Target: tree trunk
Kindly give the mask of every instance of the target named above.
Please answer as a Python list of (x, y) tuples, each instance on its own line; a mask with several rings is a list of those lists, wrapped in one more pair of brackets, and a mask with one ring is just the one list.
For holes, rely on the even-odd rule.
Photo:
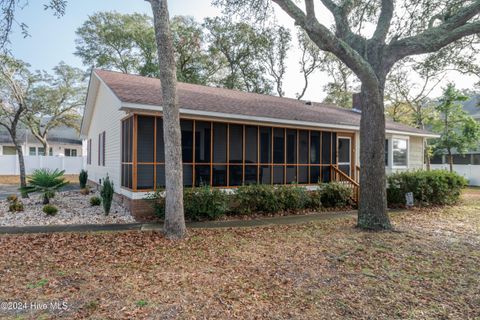
[(448, 155), (448, 159), (449, 167), (450, 172), (453, 172), (453, 157), (452, 153), (450, 149), (447, 150)]
[(166, 198), (164, 229), (165, 237), (173, 239), (179, 239), (186, 236), (186, 229), (184, 217), (183, 198), (183, 181), (180, 116), (176, 93), (176, 68), (167, 1), (165, 0), (149, 0), (152, 7), (158, 52), (160, 69), (160, 78), (162, 86), (164, 132), (165, 154), (166, 188)]
[(360, 198), (358, 214), (358, 227), (370, 230), (387, 230), (392, 228), (387, 214), (386, 189), (385, 156), (384, 152), (385, 146), (385, 121), (383, 99), (383, 92), (380, 88), (368, 89), (362, 85), (360, 102), (362, 112), (360, 128), (360, 161), (361, 165), (360, 184)]
[[(16, 139), (17, 138), (13, 139), (17, 152), (19, 162), (20, 176), (20, 187), (22, 188), (26, 187), (27, 183), (26, 182), (26, 178), (25, 165), (24, 156), (23, 152), (22, 147), (17, 141)], [(28, 194), (24, 193), (22, 193), (22, 197), (24, 198), (28, 198)]]
[(426, 139), (424, 139), (424, 149), (425, 155), (424, 153), (426, 165), (426, 170), (429, 171), (431, 170), (431, 162), (429, 149), (428, 140)]

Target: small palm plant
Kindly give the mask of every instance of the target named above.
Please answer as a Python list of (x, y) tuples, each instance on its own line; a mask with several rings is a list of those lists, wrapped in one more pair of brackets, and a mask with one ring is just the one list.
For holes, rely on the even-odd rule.
[(51, 198), (53, 198), (58, 190), (64, 186), (68, 184), (68, 183), (63, 176), (64, 172), (57, 169), (53, 171), (48, 169), (36, 169), (33, 173), (28, 182), (27, 186), (19, 189), (23, 193), (33, 193), (38, 192), (42, 193), (43, 197), (43, 204), (49, 204)]

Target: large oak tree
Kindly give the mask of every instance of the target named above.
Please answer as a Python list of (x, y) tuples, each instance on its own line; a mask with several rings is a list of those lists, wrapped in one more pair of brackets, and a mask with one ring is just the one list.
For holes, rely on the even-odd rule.
[[(361, 82), (361, 102), (362, 114), (360, 126), (360, 160), (362, 169), (360, 176), (361, 189), (358, 216), (358, 226), (366, 229), (379, 230), (392, 228), (386, 210), (386, 186), (384, 162), (385, 128), (384, 103), (384, 93), (387, 76), (396, 63), (409, 56), (435, 52), (466, 37), (473, 37), (480, 32), (480, 0), (457, 1), (453, 0), (427, 0), (419, 2), (415, 0), (398, 1), (392, 0), (363, 1), (335, 0), (214, 0), (216, 4), (224, 5), (228, 12), (247, 12), (257, 18), (265, 17), (274, 3), (290, 16), (297, 25), (304, 29), (312, 41), (321, 49), (333, 54), (352, 70)], [(334, 22), (331, 28), (326, 20), (316, 15), (320, 12), (330, 12)]]

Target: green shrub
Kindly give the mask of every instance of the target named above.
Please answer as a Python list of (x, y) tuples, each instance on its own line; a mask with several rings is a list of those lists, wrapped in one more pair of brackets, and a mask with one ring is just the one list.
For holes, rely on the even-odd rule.
[(275, 192), (279, 206), (279, 210), (290, 211), (296, 211), (305, 209), (310, 206), (310, 198), (308, 192), (305, 187), (301, 187), (294, 185), (286, 185), (284, 186), (279, 186), (275, 188)]
[(113, 198), (114, 190), (114, 185), (109, 178), (108, 174), (107, 177), (104, 179), (100, 194), (102, 198), (103, 207), (106, 215), (108, 215), (110, 211)]
[[(185, 219), (190, 220), (197, 221), (208, 220), (214, 220), (223, 215), (226, 214), (229, 209), (229, 202), (230, 198), (224, 191), (208, 186), (202, 186), (200, 187), (184, 189), (184, 194), (183, 198)], [(152, 201), (152, 205), (155, 214), (159, 219), (164, 219), (165, 215), (165, 205), (164, 190), (157, 190), (156, 192), (148, 194), (144, 199)]]
[(63, 176), (64, 172), (57, 169), (53, 171), (49, 169), (36, 169), (33, 173), (29, 179), (27, 187), (20, 188), (21, 192), (26, 194), (31, 193), (38, 192), (42, 193), (43, 199), (43, 204), (49, 204), (49, 200), (55, 196), (55, 194), (59, 189), (68, 184), (68, 183)]
[(433, 170), (429, 171), (421, 170), (416, 171), (410, 171), (392, 174), (388, 178), (387, 198), (389, 206), (404, 206), (406, 201), (405, 194), (409, 192), (413, 193), (415, 203), (422, 205), (447, 205), (456, 203), (459, 199), (461, 194), (461, 190), (467, 185), (467, 180), (456, 173), (443, 170)]
[(90, 205), (93, 206), (99, 206), (101, 203), (101, 198), (95, 196), (91, 198), (90, 199)]
[(234, 197), (236, 205), (235, 212), (242, 214), (249, 214), (258, 212), (269, 213), (277, 212), (281, 210), (281, 204), (279, 203), (277, 195), (275, 191), (275, 187), (271, 185), (254, 184), (242, 186), (236, 189), (235, 197)]
[(184, 205), (185, 217), (190, 220), (198, 221), (205, 220), (214, 220), (221, 216), (226, 214), (229, 208), (229, 196), (222, 190), (208, 186), (202, 186), (200, 187), (184, 189)]
[(165, 203), (164, 190), (162, 189), (158, 189), (155, 192), (147, 194), (147, 196), (143, 199), (151, 201), (152, 207), (154, 211), (155, 216), (159, 218), (160, 219), (164, 219), (165, 217)]
[(79, 178), (80, 188), (83, 189), (85, 188), (88, 180), (88, 172), (84, 170), (81, 170), (80, 175), (79, 173)]
[(57, 214), (58, 213), (58, 209), (55, 206), (48, 204), (44, 206), (42, 210), (44, 213), (50, 216), (53, 216)]
[(12, 201), (9, 205), (9, 211), (12, 212), (19, 212), (24, 211), (24, 207), (23, 203), (19, 200), (18, 199), (14, 201)]
[(336, 182), (331, 182), (329, 183), (321, 183), (319, 187), (320, 200), (321, 204), (325, 207), (343, 207), (351, 203), (351, 198), (352, 194), (351, 189), (343, 184)]

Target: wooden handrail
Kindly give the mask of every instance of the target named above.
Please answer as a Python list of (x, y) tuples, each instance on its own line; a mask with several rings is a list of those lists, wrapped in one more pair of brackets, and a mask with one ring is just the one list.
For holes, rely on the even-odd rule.
[(360, 192), (360, 187), (359, 183), (339, 169), (337, 165), (331, 165), (331, 171), (333, 174), (333, 181), (342, 182), (344, 182), (348, 184), (352, 190), (352, 200), (358, 205)]

